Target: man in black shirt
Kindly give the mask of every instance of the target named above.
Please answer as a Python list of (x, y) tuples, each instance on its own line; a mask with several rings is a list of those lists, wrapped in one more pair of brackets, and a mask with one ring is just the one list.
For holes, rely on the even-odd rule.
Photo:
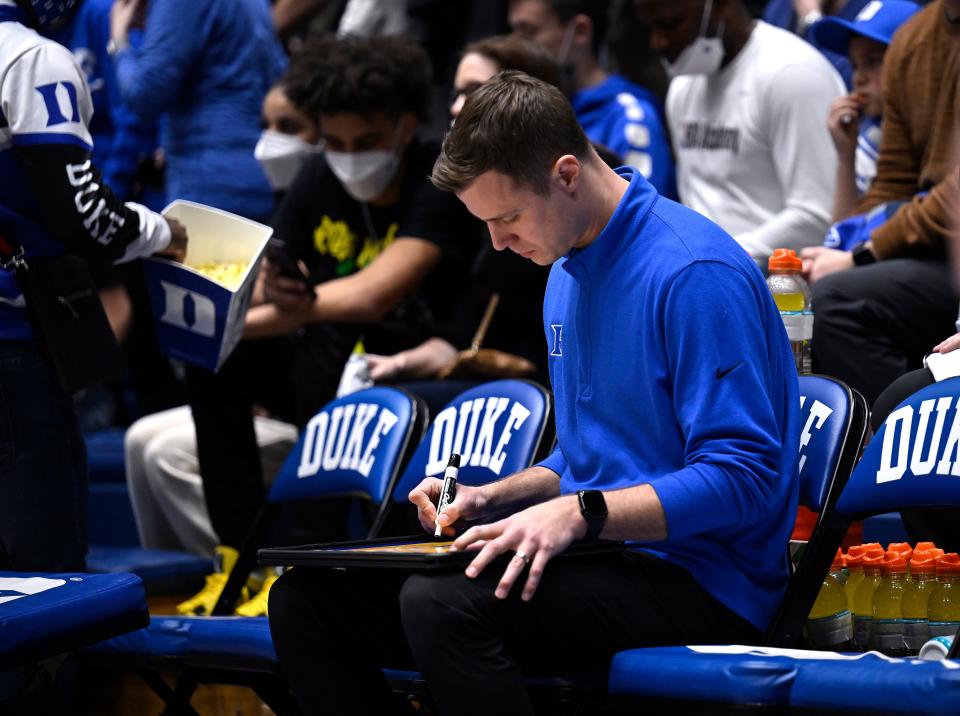
[[(359, 336), (374, 352), (392, 352), (410, 347), (436, 332), (435, 322), (448, 318), (449, 294), (464, 277), (480, 229), (455, 198), (436, 190), (427, 179), (440, 148), (420, 143), (415, 137), (418, 122), (425, 116), (430, 94), (429, 63), (420, 47), (399, 38), (325, 38), (302, 52), (289, 73), (286, 92), (294, 103), (319, 120), (324, 152), (311, 158), (296, 177), (274, 218), (275, 235), (288, 255), (284, 261), (266, 262), (247, 318), (245, 340), (217, 374), (190, 368), (188, 382), (206, 503), (214, 530), (225, 547), (239, 548), (263, 500), (262, 475), (251, 411), (255, 404), (300, 426), (333, 397), (341, 369)], [(210, 576), (203, 592), (179, 606), (182, 614), (210, 613), (227, 578), (221, 573)], [(340, 508), (310, 522), (320, 529), (309, 538), (341, 537), (346, 510)], [(296, 277), (295, 266), (302, 268), (305, 277)]]

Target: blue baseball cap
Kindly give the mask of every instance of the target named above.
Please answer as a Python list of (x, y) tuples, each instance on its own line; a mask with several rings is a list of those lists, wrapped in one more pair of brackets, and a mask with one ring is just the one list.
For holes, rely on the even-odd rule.
[(821, 19), (810, 28), (811, 38), (818, 47), (843, 55), (847, 54), (851, 35), (856, 34), (888, 45), (897, 29), (922, 8), (915, 3), (905, 0), (870, 0), (860, 11), (853, 20), (847, 20), (832, 16)]

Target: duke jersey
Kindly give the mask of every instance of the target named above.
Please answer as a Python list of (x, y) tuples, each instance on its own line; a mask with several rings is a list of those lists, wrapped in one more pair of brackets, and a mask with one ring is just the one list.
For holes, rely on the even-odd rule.
[[(145, 256), (167, 247), (171, 232), (162, 217), (137, 204), (120, 202), (104, 184), (90, 160), (92, 141), (88, 128), (93, 111), (89, 90), (72, 53), (26, 26), (27, 17), (11, 0), (0, 0), (0, 178), (0, 234), (11, 247), (23, 246), (27, 256), (53, 256), (68, 248), (82, 254), (97, 254), (109, 260), (119, 262)], [(23, 299), (12, 273), (0, 269), (0, 339), (26, 339), (31, 335), (25, 314)]]

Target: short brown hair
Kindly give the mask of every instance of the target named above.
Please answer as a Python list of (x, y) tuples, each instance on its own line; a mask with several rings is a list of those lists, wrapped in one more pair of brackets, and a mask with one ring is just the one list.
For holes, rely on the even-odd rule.
[(517, 35), (510, 34), (487, 37), (468, 44), (464, 50), (463, 55), (478, 54), (492, 61), (498, 66), (498, 70), (518, 70), (557, 87), (561, 86), (561, 71), (556, 59), (543, 47), (532, 41)]
[(584, 161), (591, 151), (589, 143), (566, 97), (555, 87), (520, 72), (504, 71), (492, 78), (468, 98), (459, 116), (444, 140), (442, 150), (434, 166), (431, 181), (442, 190), (458, 193), (487, 171), (496, 171), (541, 195), (548, 194), (550, 170), (559, 157), (569, 153)]

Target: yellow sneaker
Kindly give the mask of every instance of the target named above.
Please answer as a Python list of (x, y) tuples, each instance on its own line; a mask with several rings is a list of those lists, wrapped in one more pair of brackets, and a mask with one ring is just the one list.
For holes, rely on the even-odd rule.
[(218, 601), (227, 581), (228, 577), (238, 558), (238, 552), (234, 549), (224, 545), (215, 548), (218, 570), (205, 577), (205, 586), (194, 596), (176, 606), (178, 613), (185, 616), (209, 616)]
[(234, 613), (239, 616), (250, 617), (267, 616), (268, 612), (268, 598), (270, 589), (279, 576), (275, 573), (271, 573), (264, 579), (262, 587), (252, 598), (238, 606)]

